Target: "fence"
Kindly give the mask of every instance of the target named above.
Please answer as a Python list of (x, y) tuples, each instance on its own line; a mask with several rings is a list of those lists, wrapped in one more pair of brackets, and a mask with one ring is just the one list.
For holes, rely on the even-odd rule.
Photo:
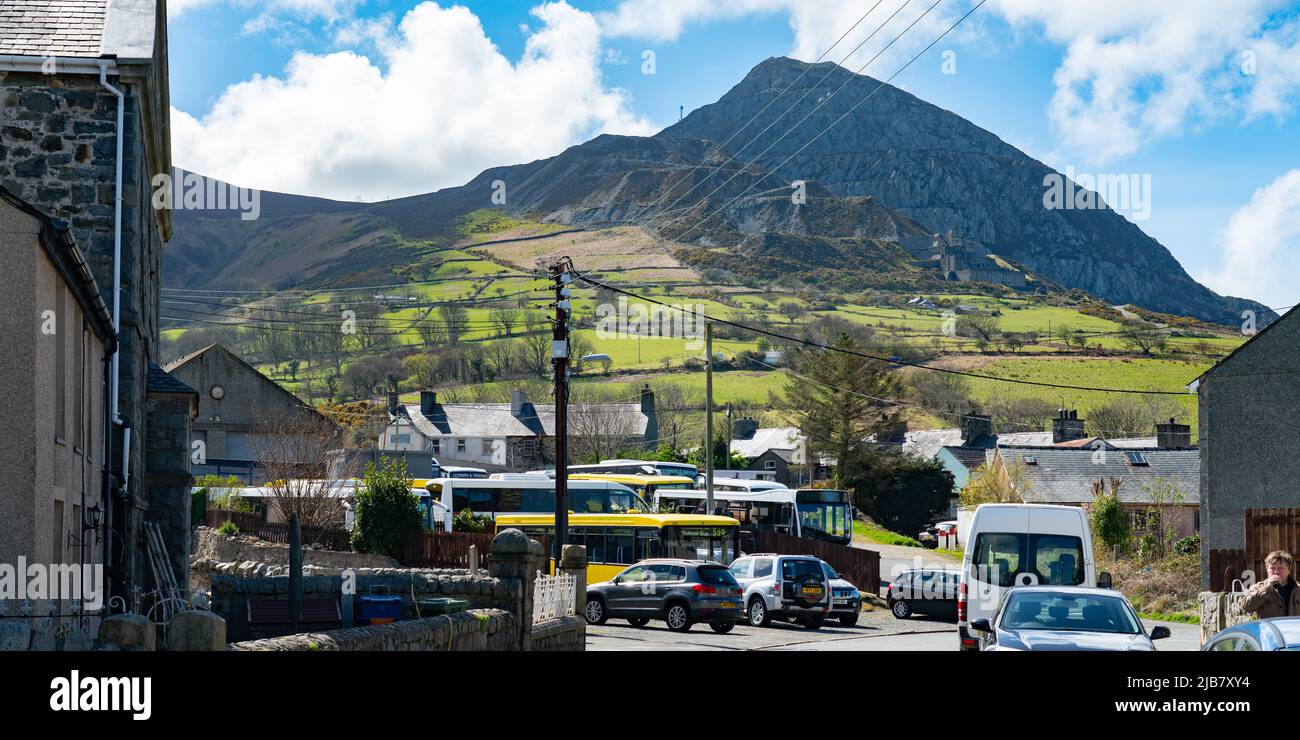
[(858, 548), (806, 538), (796, 537), (772, 532), (758, 531), (752, 535), (756, 552), (771, 552), (781, 554), (814, 556), (828, 563), (844, 578), (852, 583), (865, 593), (877, 594), (880, 586), (880, 559), (877, 551)]
[(571, 574), (555, 576), (547, 576), (538, 571), (535, 579), (533, 599), (533, 623), (537, 624), (544, 621), (575, 615), (577, 578)]
[(469, 567), (469, 549), (471, 545), (477, 546), (480, 559), (479, 567), (488, 568), (492, 541), (495, 533), (489, 532), (436, 532), (425, 530), (413, 530), (410, 534), (403, 564), (410, 567), (447, 568), (465, 569)]
[(1300, 509), (1290, 508), (1270, 508), (1266, 509), (1246, 509), (1243, 519), (1244, 549), (1211, 550), (1209, 554), (1210, 584), (1211, 591), (1219, 592), (1232, 590), (1234, 580), (1242, 580), (1247, 571), (1253, 572), (1256, 581), (1262, 579), (1266, 571), (1264, 560), (1268, 553), (1277, 550), (1284, 550), (1294, 555), (1300, 552)]
[[(239, 533), (253, 536), (266, 541), (287, 544), (289, 540), (289, 525), (285, 523), (268, 523), (257, 514), (215, 509), (209, 509), (206, 513), (206, 525), (215, 529), (226, 521), (232, 521), (239, 529)], [(350, 533), (343, 529), (301, 527), (301, 535), (304, 546), (318, 545), (324, 549), (345, 552), (351, 551)]]

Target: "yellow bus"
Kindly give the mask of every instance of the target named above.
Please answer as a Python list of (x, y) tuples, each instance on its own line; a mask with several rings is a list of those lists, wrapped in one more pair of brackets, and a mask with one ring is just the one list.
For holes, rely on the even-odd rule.
[[(568, 518), (568, 543), (587, 547), (588, 563), (588, 583), (608, 581), (629, 566), (644, 559), (660, 557), (711, 560), (728, 566), (739, 554), (739, 522), (733, 518), (707, 515), (629, 513), (618, 514), (570, 514)], [(550, 514), (498, 515), (495, 522), (497, 532), (510, 528), (519, 529), (531, 537), (548, 536), (554, 545), (555, 517)]]
[(618, 473), (570, 473), (568, 477), (572, 480), (603, 481), (616, 483), (629, 487), (648, 502), (653, 500), (656, 491), (663, 490), (689, 490), (695, 488), (695, 479), (685, 476), (632, 474)]

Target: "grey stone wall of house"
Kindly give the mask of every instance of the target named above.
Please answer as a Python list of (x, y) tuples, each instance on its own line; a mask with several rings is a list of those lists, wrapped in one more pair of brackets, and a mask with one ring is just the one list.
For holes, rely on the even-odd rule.
[(499, 609), (478, 609), (442, 616), (381, 625), (303, 634), (233, 643), (226, 647), (231, 651), (507, 651), (518, 649), (514, 640), (517, 629), (517, 620), (513, 614)]
[[(190, 527), (192, 478), (190, 470), (189, 427), (191, 421), (192, 397), (178, 394), (153, 394), (147, 400), (147, 435), (144, 440), (145, 454), (146, 521), (157, 524), (177, 583), (183, 590), (188, 590), (188, 571), (192, 544)], [(144, 585), (147, 591), (156, 588), (151, 572)]]
[[(775, 481), (787, 486), (792, 485), (791, 466), (784, 459), (770, 450), (768, 450), (750, 462), (748, 469), (753, 470), (769, 471), (775, 473)], [(774, 462), (774, 467), (767, 467), (768, 460)]]
[[(66, 219), (111, 307), (113, 286), (114, 174), (116, 150), (116, 98), (100, 86), (97, 76), (64, 74), (53, 80), (40, 74), (10, 73), (0, 79), (0, 185), (52, 217)], [(123, 140), (122, 305), (120, 335), (120, 371), (119, 412), (132, 426), (130, 503), (121, 572), (113, 574), (139, 584), (146, 570), (139, 525), (148, 506), (143, 475), (145, 446), (137, 441), (148, 437), (146, 386), (149, 360), (155, 359), (159, 337), (159, 277), (163, 237), (160, 222), (168, 216), (154, 213), (150, 203), (151, 176), (140, 112), (139, 85), (125, 81), (113, 81), (126, 92)]]
[(1209, 551), (1213, 549), (1244, 549), (1244, 511), (1249, 508), (1279, 508), (1300, 506), (1300, 455), (1296, 455), (1296, 427), (1300, 414), (1300, 378), (1294, 371), (1300, 364), (1300, 320), (1288, 314), (1209, 372), (1198, 386), (1199, 410), (1200, 486), (1202, 554), (1202, 587), (1209, 588)]

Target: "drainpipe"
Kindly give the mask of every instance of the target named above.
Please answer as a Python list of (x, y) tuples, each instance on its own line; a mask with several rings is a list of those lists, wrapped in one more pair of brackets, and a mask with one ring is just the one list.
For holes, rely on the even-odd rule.
[(122, 200), (124, 117), (124, 92), (107, 81), (108, 61), (100, 61), (99, 66), (101, 86), (110, 92), (117, 98), (116, 118), (116, 153), (115, 162), (113, 296), (112, 314), (114, 330), (119, 340), (112, 356), (111, 376), (109, 393), (113, 422), (120, 425), (122, 421), (119, 411), (119, 379), (121, 320), (120, 306), (121, 300), (122, 218)]

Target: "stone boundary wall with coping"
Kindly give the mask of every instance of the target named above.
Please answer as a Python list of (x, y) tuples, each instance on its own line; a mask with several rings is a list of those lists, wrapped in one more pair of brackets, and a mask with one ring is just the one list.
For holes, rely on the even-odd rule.
[(257, 651), (511, 651), (519, 649), (515, 639), (517, 633), (515, 615), (499, 609), (479, 609), (439, 616), (380, 625), (292, 635), (229, 644), (225, 650), (238, 652)]

